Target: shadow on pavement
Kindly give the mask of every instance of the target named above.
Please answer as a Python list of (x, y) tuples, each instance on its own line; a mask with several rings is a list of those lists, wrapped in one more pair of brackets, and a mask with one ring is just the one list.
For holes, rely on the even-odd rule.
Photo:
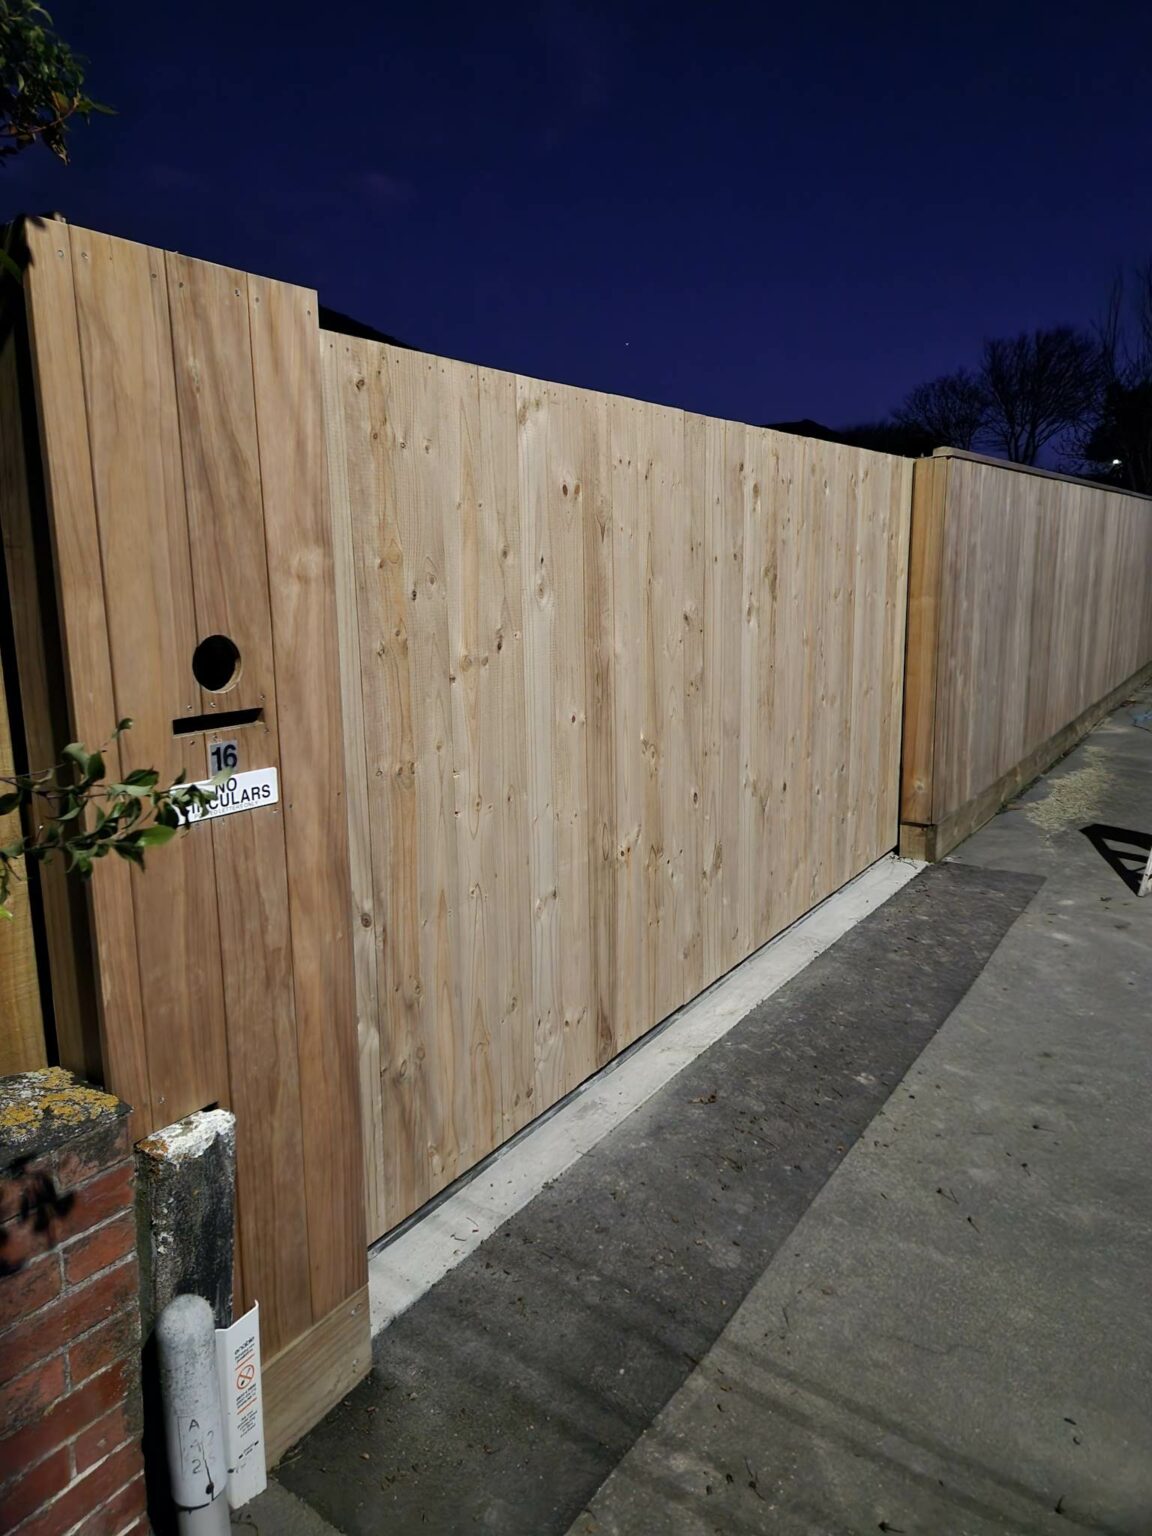
[(1100, 855), (1120, 877), (1134, 894), (1138, 894), (1143, 871), (1152, 847), (1152, 834), (1095, 823), (1081, 829)]

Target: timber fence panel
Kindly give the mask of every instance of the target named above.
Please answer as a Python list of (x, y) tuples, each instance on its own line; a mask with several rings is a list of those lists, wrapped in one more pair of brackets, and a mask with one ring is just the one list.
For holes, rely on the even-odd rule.
[(915, 464), (904, 756), (901, 792), (902, 849), (918, 856), (941, 858), (1066, 750), (1148, 673), (1152, 658), (1152, 499), (955, 450), (943, 450)]
[(369, 1235), (382, 1234), (651, 1028), (896, 843), (911, 466), (900, 460), (328, 334), (322, 344), (336, 547), (345, 553), (338, 593), (346, 707), (357, 909), (364, 934), (358, 963)]

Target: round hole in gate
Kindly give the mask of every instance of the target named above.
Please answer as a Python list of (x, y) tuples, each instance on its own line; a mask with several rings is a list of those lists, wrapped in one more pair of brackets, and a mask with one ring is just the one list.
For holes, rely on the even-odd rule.
[(204, 638), (197, 646), (192, 659), (192, 670), (197, 681), (207, 692), (225, 692), (238, 682), (241, 669), (241, 657), (238, 648), (230, 638), (220, 633)]

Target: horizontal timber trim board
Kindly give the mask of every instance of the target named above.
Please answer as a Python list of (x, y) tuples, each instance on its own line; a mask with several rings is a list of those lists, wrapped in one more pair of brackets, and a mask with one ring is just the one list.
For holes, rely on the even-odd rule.
[(272, 1466), (368, 1373), (371, 1365), (371, 1342), (368, 1286), (364, 1285), (277, 1355), (264, 1368), (263, 1392), (268, 1466)]
[(993, 784), (934, 825), (901, 822), (899, 848), (900, 856), (934, 862), (943, 858), (994, 816), (998, 810), (1071, 749), (1105, 717), (1122, 704), (1131, 692), (1152, 680), (1151, 660), (1114, 689), (1037, 747)]
[(1053, 471), (971, 451), (947, 447), (937, 447), (930, 456), (934, 459), (955, 459), (991, 467), (1014, 473), (1030, 475), (1053, 481), (1063, 482), (1095, 490), (1100, 490), (1146, 502), (1152, 502), (1152, 497), (1126, 488), (1099, 481)]

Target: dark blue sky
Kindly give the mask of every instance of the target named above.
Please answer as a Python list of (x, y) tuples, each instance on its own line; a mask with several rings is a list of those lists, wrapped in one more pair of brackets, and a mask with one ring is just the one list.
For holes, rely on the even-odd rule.
[(0, 171), (4, 210), (59, 208), (74, 222), (318, 287), (323, 301), (431, 351), (744, 420), (816, 417), (835, 424), (883, 415), (914, 382), (972, 360), (983, 335), (1094, 317), (1117, 267), (1152, 254), (1152, 9), (1141, 3), (795, 5), (569, 0), (483, 5), (219, 0), (48, 0), (59, 30), (90, 58), (90, 90), (120, 113), (75, 129), (70, 169), (34, 149)]

